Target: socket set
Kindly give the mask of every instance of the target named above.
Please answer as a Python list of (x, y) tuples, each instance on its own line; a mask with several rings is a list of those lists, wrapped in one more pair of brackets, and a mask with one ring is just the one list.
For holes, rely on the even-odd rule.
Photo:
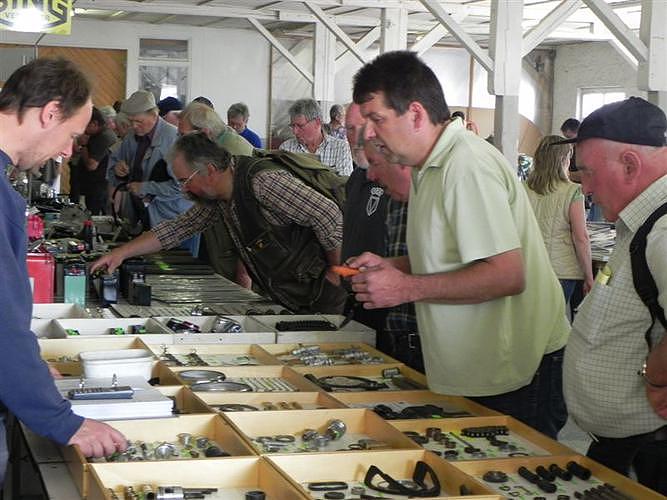
[(176, 441), (160, 441), (148, 442), (137, 440), (128, 442), (128, 448), (123, 452), (117, 452), (109, 456), (98, 459), (92, 458), (89, 462), (128, 462), (197, 459), (206, 458), (214, 458), (230, 456), (226, 451), (213, 440), (204, 436), (194, 436), (188, 433), (179, 433)]
[(505, 426), (467, 427), (459, 431), (444, 432), (440, 427), (428, 427), (423, 435), (414, 431), (404, 431), (404, 434), (423, 447), (450, 461), (463, 460), (475, 460), (549, 455), (549, 453), (513, 432)]
[(282, 362), (290, 366), (327, 366), (357, 364), (381, 364), (387, 361), (380, 356), (375, 355), (356, 346), (350, 346), (349, 348), (325, 350), (318, 345), (300, 345), (288, 352), (275, 356)]
[(488, 470), (480, 477), (484, 483), (506, 497), (519, 499), (568, 500), (634, 500), (634, 497), (624, 493), (612, 485), (599, 480), (592, 475), (591, 470), (573, 460), (566, 464), (564, 468), (555, 463), (538, 466), (534, 469), (523, 466), (518, 467), (514, 473), (497, 470)]

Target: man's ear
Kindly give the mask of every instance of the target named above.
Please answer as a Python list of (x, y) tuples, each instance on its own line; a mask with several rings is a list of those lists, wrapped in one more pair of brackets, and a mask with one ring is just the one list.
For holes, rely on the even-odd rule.
[(417, 101), (412, 101), (408, 106), (408, 110), (412, 115), (412, 119), (413, 125), (416, 130), (422, 129), (429, 122), (429, 118), (428, 113), (424, 107), (421, 103)]
[(641, 172), (642, 162), (640, 156), (634, 151), (629, 149), (627, 150), (623, 150), (620, 154), (620, 160), (623, 166), (624, 173), (627, 179), (636, 179)]
[(219, 171), (216, 167), (216, 166), (211, 163), (208, 163), (207, 166), (207, 175), (210, 176), (214, 174)]
[(60, 114), (61, 116), (60, 104), (56, 101), (50, 101), (42, 107), (39, 114), (40, 124), (43, 128), (47, 128), (47, 129), (60, 122)]

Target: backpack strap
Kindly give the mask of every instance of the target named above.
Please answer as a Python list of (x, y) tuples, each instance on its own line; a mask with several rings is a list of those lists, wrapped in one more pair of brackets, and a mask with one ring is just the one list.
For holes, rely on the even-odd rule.
[(651, 317), (651, 324), (645, 333), (645, 338), (650, 352), (652, 348), (651, 331), (657, 318), (666, 330), (667, 328), (667, 321), (664, 310), (660, 305), (658, 299), (659, 292), (655, 281), (647, 264), (646, 255), (647, 237), (654, 225), (656, 221), (667, 213), (667, 202), (659, 207), (651, 214), (637, 231), (630, 244), (630, 253), (633, 282), (636, 291), (642, 301), (649, 310)]

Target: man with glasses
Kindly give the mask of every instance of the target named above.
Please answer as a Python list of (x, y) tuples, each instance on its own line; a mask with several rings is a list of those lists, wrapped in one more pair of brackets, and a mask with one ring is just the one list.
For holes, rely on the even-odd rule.
[(280, 145), (278, 149), (299, 153), (308, 153), (316, 155), (321, 163), (330, 167), (340, 175), (346, 176), (351, 174), (353, 169), (351, 151), (347, 141), (329, 135), (324, 132), (322, 126), (322, 116), (320, 108), (316, 101), (312, 99), (299, 99), (289, 109), (290, 127), (295, 137), (287, 140)]
[(222, 219), (229, 231), (239, 256), (252, 280), (276, 301), (295, 312), (341, 313), (347, 295), (329, 266), (339, 264), (342, 235), (342, 214), (336, 203), (305, 184), (275, 161), (241, 156), (234, 157), (203, 133), (193, 133), (182, 136), (175, 144), (171, 156), (174, 174), (179, 181), (183, 192), (198, 203), (191, 210), (174, 220), (166, 221), (127, 244), (115, 249), (92, 265), (93, 271), (104, 266), (111, 272), (127, 258), (173, 247)]

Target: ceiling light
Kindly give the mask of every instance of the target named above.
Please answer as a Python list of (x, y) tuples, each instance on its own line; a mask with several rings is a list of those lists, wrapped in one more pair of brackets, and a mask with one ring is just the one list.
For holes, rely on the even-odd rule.
[(46, 26), (46, 20), (43, 12), (33, 8), (29, 8), (25, 9), (17, 10), (17, 14), (12, 23), (11, 29), (15, 31), (30, 32), (39, 32)]

